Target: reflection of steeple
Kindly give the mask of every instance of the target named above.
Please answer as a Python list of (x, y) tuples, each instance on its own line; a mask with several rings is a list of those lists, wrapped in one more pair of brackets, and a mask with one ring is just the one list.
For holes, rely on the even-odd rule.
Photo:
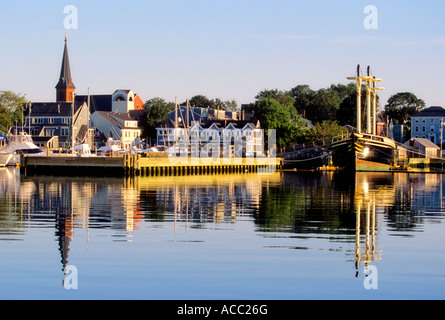
[(62, 258), (61, 261), (63, 266), (62, 269), (63, 271), (68, 263), (68, 253), (70, 249), (69, 246), (73, 233), (73, 224), (72, 215), (68, 213), (58, 213), (56, 216), (56, 236), (58, 237), (59, 249)]

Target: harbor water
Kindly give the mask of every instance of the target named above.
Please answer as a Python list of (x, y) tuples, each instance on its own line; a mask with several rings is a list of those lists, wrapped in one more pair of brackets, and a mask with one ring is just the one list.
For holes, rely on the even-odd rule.
[(245, 173), (239, 174), (122, 178), (22, 176), (17, 168), (2, 168), (0, 172), (0, 299), (81, 299), (222, 300), (379, 299), (445, 299), (445, 180), (443, 174), (421, 173), (358, 173), (351, 175), (333, 172), (278, 172), (270, 174)]

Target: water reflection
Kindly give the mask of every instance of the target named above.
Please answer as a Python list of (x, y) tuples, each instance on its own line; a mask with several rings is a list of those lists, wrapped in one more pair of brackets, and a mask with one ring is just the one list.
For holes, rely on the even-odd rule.
[[(345, 252), (347, 261), (354, 264), (357, 277), (362, 267), (382, 258), (382, 251), (378, 246), (378, 233), (387, 230), (394, 235), (411, 236), (421, 230), (425, 220), (445, 214), (443, 174), (379, 173), (362, 173), (351, 175), (330, 172), (320, 173), (278, 173), (271, 175), (243, 174), (170, 177), (104, 178), (22, 177), (16, 169), (5, 168), (0, 171), (0, 241), (22, 240), (26, 238), (26, 230), (30, 228), (41, 228), (54, 229), (63, 268), (69, 263), (69, 253), (76, 229), (109, 230), (113, 241), (132, 241), (132, 232), (141, 229), (144, 224), (161, 225), (176, 232), (179, 225), (188, 228), (203, 229), (215, 224), (227, 227), (241, 221), (254, 223), (256, 235), (264, 239), (296, 239), (289, 248), (300, 250), (325, 250)], [(267, 241), (266, 247), (284, 247)]]
[(377, 249), (377, 234), (387, 228), (393, 235), (411, 237), (422, 228), (427, 218), (444, 215), (444, 184), (443, 175), (435, 174), (365, 173), (359, 173), (352, 175), (340, 173), (287, 173), (282, 176), (280, 184), (271, 188), (263, 188), (261, 200), (256, 218), (259, 231), (265, 232), (265, 237), (289, 237), (301, 239), (324, 239), (339, 246), (327, 246), (323, 243), (324, 247), (292, 246), (291, 249), (316, 250), (344, 250), (342, 244), (355, 242), (355, 252), (346, 251), (347, 255), (354, 257), (348, 260), (354, 262), (357, 277), (359, 270), (382, 257), (382, 251)]

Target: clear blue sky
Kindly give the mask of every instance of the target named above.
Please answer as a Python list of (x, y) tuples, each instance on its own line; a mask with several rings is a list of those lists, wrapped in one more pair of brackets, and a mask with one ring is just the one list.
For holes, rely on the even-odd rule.
[[(429, 105), (445, 105), (445, 4), (443, 0), (415, 1), (303, 0), (156, 0), (140, 1), (80, 0), (62, 1), (6, 0), (0, 2), (0, 90), (10, 90), (24, 94), (32, 101), (54, 101), (62, 56), (64, 35), (67, 31), (72, 74), (77, 94), (86, 94), (90, 86), (92, 94), (109, 94), (118, 89), (131, 89), (145, 100), (158, 96), (173, 102), (176, 96), (181, 102), (199, 93), (211, 98), (235, 99), (239, 104), (253, 102), (256, 94), (263, 89), (287, 90), (299, 84), (308, 84), (314, 90), (330, 86), (334, 83), (348, 83), (345, 77), (354, 75), (356, 65), (360, 64), (364, 70), (370, 64), (374, 76), (384, 79), (380, 85), (387, 90), (380, 93), (383, 105), (391, 94), (410, 90)], [(63, 12), (65, 5), (74, 5), (78, 10), (78, 30), (66, 30), (63, 23), (67, 15)], [(366, 5), (374, 5), (378, 10), (378, 30), (368, 30), (362, 25), (367, 15), (363, 12)]]

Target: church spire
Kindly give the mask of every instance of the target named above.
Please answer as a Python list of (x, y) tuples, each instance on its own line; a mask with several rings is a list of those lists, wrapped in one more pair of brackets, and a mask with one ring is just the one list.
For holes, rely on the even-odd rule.
[(62, 102), (62, 101), (67, 102), (72, 102), (74, 99), (74, 93), (75, 87), (72, 80), (71, 75), (69, 60), (67, 44), (67, 37), (65, 33), (65, 43), (63, 56), (60, 75), (59, 80), (55, 88), (57, 92), (56, 100)]

